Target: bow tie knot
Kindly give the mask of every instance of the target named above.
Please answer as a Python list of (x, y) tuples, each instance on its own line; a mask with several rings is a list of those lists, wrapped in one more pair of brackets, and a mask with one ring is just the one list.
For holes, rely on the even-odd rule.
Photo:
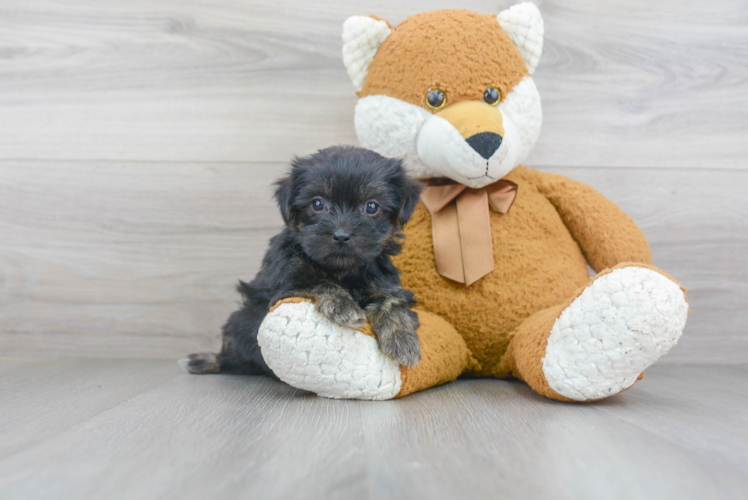
[(436, 267), (440, 275), (468, 286), (492, 271), (494, 267), (494, 259), (489, 207), (499, 213), (508, 213), (517, 195), (518, 185), (511, 181), (503, 179), (483, 188), (474, 189), (447, 179), (432, 179), (421, 195), (421, 200), (431, 215), (432, 219), (432, 230)]

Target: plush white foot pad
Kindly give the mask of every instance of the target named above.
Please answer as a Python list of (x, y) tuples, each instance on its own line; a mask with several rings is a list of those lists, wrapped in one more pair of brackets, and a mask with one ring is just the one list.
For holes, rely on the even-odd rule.
[(317, 311), (311, 302), (284, 303), (268, 314), (259, 329), (258, 340), (264, 360), (280, 379), (294, 387), (314, 392), (321, 396), (332, 398), (379, 400), (393, 399), (399, 392), (401, 387), (400, 369), (398, 364), (381, 353), (376, 339), (358, 331), (332, 324)]
[(633, 385), (641, 373), (676, 344), (686, 323), (688, 308), (684, 293), (677, 284), (656, 271), (639, 267), (627, 267), (615, 270), (595, 280), (558, 318), (548, 339), (545, 356), (542, 361), (544, 374), (551, 388), (559, 394), (578, 401), (603, 398), (617, 393)]

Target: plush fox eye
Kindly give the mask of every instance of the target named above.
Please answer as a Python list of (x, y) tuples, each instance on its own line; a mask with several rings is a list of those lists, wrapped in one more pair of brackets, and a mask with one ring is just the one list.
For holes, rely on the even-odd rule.
[(440, 90), (436, 89), (429, 89), (426, 98), (426, 100), (428, 107), (434, 110), (437, 110), (443, 107), (446, 103), (446, 97), (444, 93)]
[(373, 201), (370, 201), (366, 203), (365, 208), (365, 212), (369, 215), (375, 215), (379, 210), (379, 204)]
[(493, 87), (488, 87), (485, 92), (483, 97), (483, 101), (491, 105), (496, 105), (500, 100), (501, 96), (499, 90)]
[(318, 198), (313, 200), (311, 205), (313, 210), (316, 212), (320, 212), (321, 211), (325, 208), (325, 204), (323, 200), (322, 200)]

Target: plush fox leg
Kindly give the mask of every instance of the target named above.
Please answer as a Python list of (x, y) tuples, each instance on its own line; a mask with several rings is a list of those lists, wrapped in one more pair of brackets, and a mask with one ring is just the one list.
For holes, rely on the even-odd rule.
[(277, 304), (266, 317), (259, 330), (258, 339), (264, 360), (277, 376), (291, 386), (310, 391), (329, 398), (378, 400), (392, 399), (454, 380), (465, 371), (478, 368), (463, 339), (446, 321), (430, 313), (418, 311), (421, 327), (417, 330), (422, 356), (420, 362), (413, 368), (402, 367), (380, 352), (374, 333), (368, 325), (359, 331), (332, 324), (317, 311), (312, 303), (303, 299), (288, 299)]
[(526, 320), (515, 330), (500, 368), (527, 382), (535, 391), (549, 398), (565, 401), (591, 401), (611, 396), (629, 388), (642, 377), (644, 370), (667, 352), (678, 341), (686, 322), (688, 307), (685, 292), (674, 280), (652, 266), (624, 263), (598, 274), (572, 298), (564, 304), (540, 311)]

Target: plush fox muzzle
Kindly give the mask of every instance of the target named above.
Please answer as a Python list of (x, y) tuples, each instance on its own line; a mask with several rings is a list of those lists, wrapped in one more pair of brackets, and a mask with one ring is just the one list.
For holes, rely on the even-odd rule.
[(509, 119), (505, 117), (500, 109), (480, 101), (460, 101), (428, 117), (419, 131), (417, 141), (417, 152), (420, 159), (441, 175), (453, 179), (473, 188), (480, 188), (498, 180), (515, 166), (519, 147), (516, 129)]
[(436, 113), (436, 116), (444, 119), (452, 125), (472, 148), (482, 157), (487, 160), (498, 150), (502, 143), (504, 134), (503, 117), (498, 108), (480, 101), (462, 101)]

